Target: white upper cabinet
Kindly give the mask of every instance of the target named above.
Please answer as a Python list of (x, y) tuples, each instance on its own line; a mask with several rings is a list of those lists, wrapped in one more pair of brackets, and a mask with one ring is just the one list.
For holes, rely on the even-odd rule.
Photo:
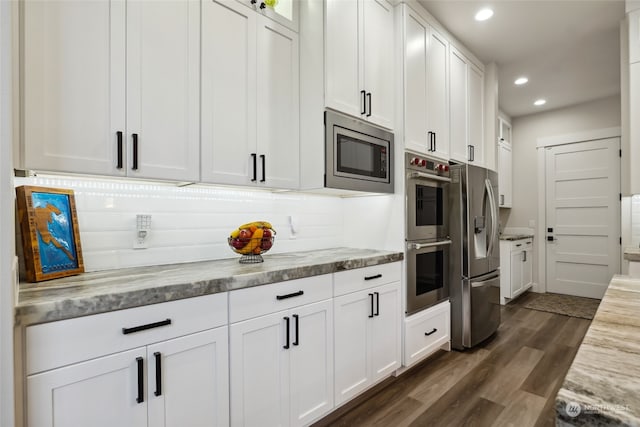
[(499, 154), (498, 161), (499, 185), (499, 207), (510, 208), (512, 207), (513, 184), (512, 161), (512, 149), (510, 144), (500, 142), (498, 145)]
[(394, 37), (393, 6), (385, 0), (326, 0), (325, 38), (326, 106), (350, 115), (362, 118), (387, 128), (393, 128), (394, 112), (394, 56), (393, 43)]
[(450, 118), (451, 158), (456, 161), (484, 166), (484, 72), (477, 67), (457, 49), (451, 46), (449, 58), (450, 70)]
[(405, 7), (404, 24), (404, 77), (405, 85), (404, 89), (405, 111), (405, 148), (424, 153), (428, 153), (444, 159), (449, 159), (449, 123), (448, 62), (448, 41), (433, 28), (417, 13), (409, 7)]
[(194, 181), (198, 179), (199, 133), (199, 2), (194, 0), (175, 0), (163, 2), (138, 1), (116, 2), (98, 0), (84, 3), (54, 2), (26, 2), (24, 10), (24, 83), (25, 93), (23, 107), (24, 129), (24, 168), (65, 172), (133, 176), (137, 177)]
[(294, 189), (299, 186), (299, 94), (298, 34), (232, 0), (215, 0), (203, 3), (202, 56), (202, 121), (201, 178), (203, 182), (248, 185)]
[(629, 27), (629, 63), (632, 64), (640, 61), (640, 9), (632, 12), (628, 13)]

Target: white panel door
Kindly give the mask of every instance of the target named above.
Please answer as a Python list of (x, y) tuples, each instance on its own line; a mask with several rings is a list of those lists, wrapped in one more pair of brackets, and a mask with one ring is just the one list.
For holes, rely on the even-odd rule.
[(299, 185), (299, 70), (298, 34), (264, 17), (259, 17), (257, 35), (258, 39), (257, 118), (258, 175), (257, 180), (260, 185), (279, 188), (297, 189)]
[(184, 426), (218, 426), (223, 427), (229, 425), (229, 394), (228, 327), (224, 326), (149, 346), (147, 350), (148, 370), (147, 380), (149, 426), (179, 427)]
[(448, 41), (431, 27), (430, 29), (428, 53), (427, 74), (427, 114), (428, 130), (434, 133), (434, 143), (432, 154), (448, 161), (450, 148), (449, 133), (449, 93), (448, 70)]
[(144, 348), (140, 348), (29, 376), (27, 380), (28, 393), (27, 402), (27, 421), (29, 426), (46, 427), (78, 427), (82, 426), (103, 427), (123, 426), (140, 427), (147, 427), (147, 402), (148, 392), (142, 394), (142, 402), (138, 403), (138, 370), (137, 357), (143, 361), (143, 368), (146, 369), (145, 357), (146, 353)]
[(124, 175), (126, 169), (117, 169), (118, 135), (121, 131), (124, 145), (125, 119), (125, 3), (104, 0), (82, 2), (66, 1), (24, 1), (24, 37), (23, 112), (24, 128), (23, 143), (25, 151), (24, 167), (29, 169), (96, 174)]
[(248, 185), (253, 177), (253, 162), (250, 154), (256, 151), (256, 34), (256, 13), (234, 0), (211, 0), (202, 2), (202, 67), (201, 178), (203, 182)]
[(349, 294), (334, 299), (335, 325), (341, 325), (336, 327), (334, 339), (335, 345), (335, 401), (336, 405), (346, 402), (367, 388), (372, 383), (371, 372), (371, 363), (368, 340), (369, 340), (370, 321), (373, 316), (373, 292), (368, 290)]
[(312, 421), (319, 418), (333, 409), (334, 378), (333, 359), (333, 304), (332, 299), (307, 305), (291, 310), (291, 331), (293, 335), (290, 353), (290, 370), (291, 426), (309, 425)]
[(419, 152), (426, 153), (431, 150), (429, 130), (427, 125), (428, 91), (427, 87), (428, 73), (427, 55), (429, 39), (429, 26), (420, 16), (409, 7), (405, 7), (404, 29), (405, 33), (404, 60), (404, 128), (405, 148)]
[(200, 38), (200, 2), (196, 0), (174, 0), (164, 1), (128, 0), (127, 5), (127, 114), (128, 176), (193, 181), (199, 181), (199, 166)]
[(545, 229), (553, 229), (546, 235), (554, 239), (545, 241), (546, 246), (547, 290), (550, 292), (595, 298), (602, 298), (613, 275), (620, 272), (620, 218), (619, 137), (546, 148), (546, 205), (547, 209)]
[[(230, 388), (231, 426), (281, 426), (288, 425), (290, 420), (289, 389), (289, 350), (284, 348), (287, 344), (285, 316), (290, 318), (285, 311), (275, 313), (230, 325)], [(289, 348), (291, 343), (289, 335)]]
[(364, 96), (360, 93), (364, 89), (360, 86), (362, 81), (361, 68), (362, 61), (361, 36), (359, 25), (362, 13), (361, 2), (354, 0), (325, 0), (325, 64), (326, 106), (345, 113), (358, 117), (362, 116), (364, 109)]
[(468, 113), (467, 66), (466, 59), (455, 48), (450, 47), (449, 63), (450, 67), (450, 154), (452, 159), (462, 162), (468, 162)]
[(369, 121), (393, 130), (394, 118), (394, 51), (393, 47), (394, 39), (393, 6), (386, 0), (363, 0), (363, 19), (362, 23), (364, 56), (363, 55), (364, 74), (363, 87), (366, 91), (367, 112), (366, 116)]
[(485, 165), (484, 152), (485, 151), (484, 142), (484, 76), (482, 72), (470, 63), (468, 66), (468, 87), (469, 107), (468, 117), (469, 125), (469, 136), (468, 143), (472, 146), (471, 159), (471, 163), (481, 166)]
[(403, 317), (401, 313), (401, 295), (399, 282), (395, 282), (390, 284), (373, 289), (375, 301), (375, 311), (374, 316), (371, 320), (371, 338), (370, 343), (371, 347), (372, 373), (372, 378), (374, 382), (386, 377), (396, 370), (401, 364), (400, 343), (400, 319)]

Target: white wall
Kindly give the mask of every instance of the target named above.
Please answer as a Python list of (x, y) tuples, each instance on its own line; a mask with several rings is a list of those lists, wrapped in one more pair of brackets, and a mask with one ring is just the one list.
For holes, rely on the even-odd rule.
[(12, 137), (11, 126), (12, 122), (11, 47), (12, 36), (11, 27), (11, 1), (0, 1), (0, 383), (0, 426), (14, 426), (13, 342), (13, 315), (14, 289), (12, 269), (14, 257), (13, 227), (14, 219), (14, 204), (12, 180)]
[[(530, 221), (534, 221), (536, 227), (541, 219), (537, 218), (538, 207), (537, 203), (538, 199), (537, 152), (536, 148), (538, 138), (555, 136), (611, 127), (619, 127), (621, 122), (620, 103), (620, 97), (617, 95), (569, 107), (536, 114), (513, 118), (512, 122), (513, 142), (513, 169), (514, 173), (513, 190), (513, 206), (511, 210), (501, 209), (501, 218), (503, 227), (530, 227)], [(534, 259), (534, 282), (539, 283), (537, 275), (537, 259)]]

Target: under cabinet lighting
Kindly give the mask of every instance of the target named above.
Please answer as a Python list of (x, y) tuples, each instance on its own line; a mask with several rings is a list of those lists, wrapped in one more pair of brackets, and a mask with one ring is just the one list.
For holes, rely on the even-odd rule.
[(539, 106), (541, 106), (545, 104), (546, 102), (546, 100), (544, 99), (539, 99), (534, 102), (534, 105)]
[(492, 9), (488, 8), (484, 8), (477, 12), (475, 16), (475, 20), (479, 21), (483, 21), (487, 20), (492, 17), (494, 13)]
[(526, 77), (519, 77), (513, 82), (517, 85), (523, 85), (527, 83), (528, 82), (528, 78)]

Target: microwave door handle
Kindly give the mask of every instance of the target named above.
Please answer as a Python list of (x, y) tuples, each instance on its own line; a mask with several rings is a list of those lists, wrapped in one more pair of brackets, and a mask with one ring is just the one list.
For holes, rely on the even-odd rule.
[(409, 174), (409, 178), (411, 178), (416, 179), (414, 178), (422, 179), (438, 181), (447, 182), (451, 182), (451, 179), (447, 177), (443, 177), (435, 175), (431, 175), (419, 172), (412, 172)]
[(489, 199), (489, 202), (491, 214), (490, 216), (491, 220), (491, 236), (489, 240), (489, 244), (487, 252), (489, 257), (493, 255), (494, 245), (494, 241), (496, 238), (497, 225), (496, 216), (496, 209), (493, 190), (489, 179), (485, 179), (486, 194)]

